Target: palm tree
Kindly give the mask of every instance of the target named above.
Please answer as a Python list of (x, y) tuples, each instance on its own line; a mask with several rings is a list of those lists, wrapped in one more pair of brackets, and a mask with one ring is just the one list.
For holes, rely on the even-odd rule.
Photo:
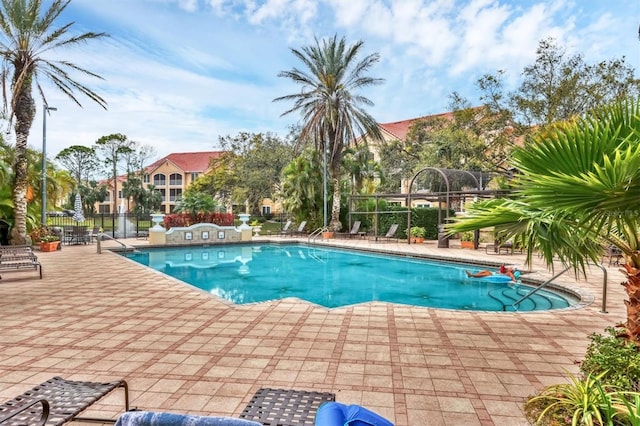
[(285, 77), (302, 86), (302, 90), (297, 93), (277, 98), (273, 101), (294, 101), (294, 106), (281, 115), (299, 112), (302, 116), (302, 127), (297, 144), (309, 140), (313, 141), (315, 149), (328, 155), (328, 166), (333, 184), (333, 198), (330, 228), (338, 232), (342, 226), (339, 219), (340, 211), (340, 185), (341, 165), (344, 149), (352, 143), (358, 143), (357, 137), (362, 135), (362, 142), (367, 142), (368, 137), (374, 140), (382, 140), (381, 132), (375, 120), (361, 107), (373, 105), (369, 99), (356, 93), (357, 90), (371, 85), (380, 84), (383, 80), (364, 75), (380, 59), (377, 53), (366, 56), (361, 61), (357, 61), (363, 46), (362, 40), (348, 46), (344, 38), (339, 39), (335, 36), (321, 42), (316, 37), (315, 45), (304, 47), (300, 50), (291, 49), (292, 53), (301, 61), (308, 70), (302, 71), (297, 68), (279, 73), (279, 77)]
[(450, 226), (450, 232), (459, 232), (493, 226), (502, 235), (520, 240), (528, 250), (528, 263), (534, 251), (538, 251), (550, 268), (556, 255), (565, 266), (572, 266), (575, 272), (585, 274), (588, 261), (599, 264), (604, 245), (611, 245), (619, 248), (624, 255), (627, 281), (623, 284), (628, 294), (627, 309), (627, 335), (634, 341), (640, 341), (640, 202), (640, 100), (616, 103), (589, 113), (586, 117), (558, 124), (539, 132), (532, 142), (513, 152), (513, 164), (521, 173), (515, 178), (513, 198), (478, 202), (467, 211), (466, 217)]
[(299, 156), (293, 159), (282, 171), (282, 184), (280, 195), (283, 201), (283, 205), (287, 211), (293, 212), (294, 218), (298, 223), (304, 220), (308, 221), (310, 225), (319, 224), (322, 219), (319, 213), (322, 209), (322, 194), (320, 190), (322, 184), (321, 161), (317, 152), (312, 150), (307, 149)]
[[(87, 41), (105, 36), (107, 34), (89, 32), (78, 35), (67, 34), (73, 23), (69, 23), (61, 26), (54, 26), (55, 21), (71, 1), (54, 0), (50, 8), (42, 11), (42, 0), (0, 0), (0, 54), (2, 58), (3, 93), (11, 93), (9, 119), (15, 120), (14, 127), (16, 137), (13, 188), (13, 196), (15, 223), (12, 232), (12, 244), (24, 244), (28, 242), (26, 225), (27, 207), (27, 180), (28, 162), (26, 154), (28, 137), (35, 117), (35, 103), (31, 93), (34, 83), (46, 108), (47, 102), (39, 79), (46, 79), (81, 107), (75, 93), (80, 92), (106, 109), (106, 102), (92, 90), (71, 78), (70, 72), (78, 72), (84, 75), (101, 78), (97, 75), (68, 61), (46, 59), (45, 54), (62, 47), (70, 47)], [(11, 75), (11, 82), (6, 81)]]

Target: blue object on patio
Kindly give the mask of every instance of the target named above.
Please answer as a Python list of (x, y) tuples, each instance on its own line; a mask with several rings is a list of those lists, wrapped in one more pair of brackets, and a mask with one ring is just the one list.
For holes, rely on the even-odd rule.
[(262, 426), (262, 424), (253, 421), (228, 417), (212, 416), (204, 416), (188, 415), (160, 412), (136, 411), (130, 411), (121, 415), (114, 426)]
[(363, 407), (356, 405), (347, 405), (335, 402), (328, 402), (321, 405), (316, 415), (315, 426), (394, 426), (391, 422), (377, 414)]

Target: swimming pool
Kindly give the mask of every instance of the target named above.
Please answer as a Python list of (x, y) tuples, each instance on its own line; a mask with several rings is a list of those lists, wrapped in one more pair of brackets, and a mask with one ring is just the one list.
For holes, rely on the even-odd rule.
[(231, 245), (200, 247), (152, 248), (121, 254), (135, 261), (237, 304), (255, 303), (290, 297), (295, 297), (329, 308), (344, 306), (373, 301), (379, 301), (418, 306), (462, 310), (501, 311), (529, 311), (565, 308), (578, 302), (555, 293), (543, 290), (521, 303), (517, 310), (511, 305), (530, 291), (531, 287), (502, 282), (493, 282), (484, 278), (471, 279), (466, 276), (465, 269), (479, 269), (468, 265), (336, 249), (291, 245), (264, 244), (260, 245)]

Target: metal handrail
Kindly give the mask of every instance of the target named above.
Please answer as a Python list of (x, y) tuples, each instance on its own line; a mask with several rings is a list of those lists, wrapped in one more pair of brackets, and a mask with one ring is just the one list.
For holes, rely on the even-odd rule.
[(570, 267), (565, 268), (565, 269), (548, 280), (523, 297), (512, 304), (514, 308), (523, 301), (530, 297), (549, 284), (555, 279), (562, 275), (563, 274), (570, 269), (572, 268)]
[(125, 252), (128, 248), (132, 251), (136, 251), (135, 247), (129, 246), (128, 246), (117, 239), (108, 234), (104, 233), (99, 233), (95, 235), (97, 244), (97, 253), (101, 255), (101, 238), (106, 237), (106, 238), (114, 241), (121, 245), (124, 248)]
[(308, 243), (311, 244), (313, 239), (313, 241), (324, 232), (328, 231), (328, 228), (323, 226), (318, 228), (311, 233), (308, 238)]

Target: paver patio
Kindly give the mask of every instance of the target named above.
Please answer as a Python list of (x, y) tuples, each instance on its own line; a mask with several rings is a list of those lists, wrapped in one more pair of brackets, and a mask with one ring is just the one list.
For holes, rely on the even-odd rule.
[[(44, 279), (27, 272), (3, 274), (0, 284), (0, 399), (7, 400), (56, 375), (64, 378), (102, 381), (123, 378), (129, 382), (133, 405), (141, 409), (237, 417), (254, 393), (261, 387), (285, 388), (334, 392), (338, 402), (363, 405), (401, 425), (524, 425), (523, 400), (545, 386), (567, 380), (566, 372), (576, 372), (588, 342), (588, 335), (625, 320), (623, 277), (616, 267), (608, 267), (607, 313), (601, 313), (603, 271), (593, 266), (587, 280), (575, 281), (569, 272), (555, 281), (593, 294), (594, 302), (584, 308), (530, 313), (465, 312), (373, 303), (329, 310), (294, 299), (236, 306), (107, 251), (97, 254), (95, 245), (65, 247), (59, 252), (37, 253), (43, 265)], [(464, 259), (523, 264), (523, 255), (490, 256), (481, 250), (439, 249), (433, 244), (382, 243), (356, 239), (334, 240), (334, 244)], [(117, 392), (92, 409), (95, 414), (115, 416), (122, 398)], [(544, 266), (535, 263), (531, 276), (550, 277)]]

